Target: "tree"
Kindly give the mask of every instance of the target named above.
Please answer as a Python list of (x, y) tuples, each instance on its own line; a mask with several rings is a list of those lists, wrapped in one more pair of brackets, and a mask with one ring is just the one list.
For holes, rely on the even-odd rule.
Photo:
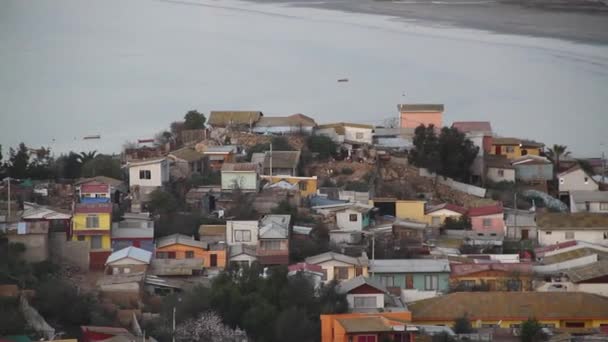
[(97, 156), (97, 151), (90, 151), (88, 152), (81, 152), (79, 155), (78, 162), (82, 165), (83, 165), (92, 160)]
[(534, 318), (530, 318), (521, 324), (521, 328), (520, 337), (522, 342), (533, 342), (542, 341), (546, 339), (542, 330), (542, 325)]
[(120, 164), (120, 160), (117, 159), (109, 155), (96, 155), (93, 159), (89, 160), (82, 165), (81, 173), (81, 177), (87, 177), (104, 176), (113, 178), (118, 179), (122, 179), (123, 173)]
[[(318, 340), (319, 325), (315, 323), (307, 317), (307, 312), (301, 309), (294, 307), (292, 307), (280, 313), (276, 320), (274, 327), (275, 339), (277, 341), (286, 341), (311, 342)], [(300, 294), (293, 294), (297, 297)]]
[(340, 294), (337, 290), (338, 283), (335, 279), (327, 284), (321, 287), (319, 297), (320, 304), (321, 306), (320, 311), (322, 314), (343, 313), (348, 312), (348, 304), (345, 294)]
[(473, 329), (470, 321), (467, 314), (463, 316), (458, 318), (454, 321), (454, 324), (453, 329), (455, 333), (460, 334), (467, 334), (473, 332)]
[(176, 198), (169, 192), (165, 191), (161, 189), (156, 189), (149, 194), (148, 208), (156, 214), (168, 214), (175, 213), (178, 209), (178, 203)]
[(195, 110), (189, 110), (184, 117), (184, 128), (187, 129), (204, 129), (205, 127), (206, 117), (201, 113)]
[(556, 175), (560, 170), (560, 162), (564, 157), (568, 157), (571, 153), (570, 151), (567, 151), (567, 146), (563, 145), (554, 144), (552, 148), (548, 148), (547, 155), (551, 160), (554, 164), (556, 172), (555, 171)]
[(222, 322), (222, 318), (216, 313), (212, 311), (208, 311), (201, 314), (195, 319), (190, 319), (179, 325), (176, 329), (176, 341), (215, 342), (232, 341), (239, 342), (246, 338), (246, 334), (241, 330), (237, 328), (233, 329), (227, 326)]
[[(284, 137), (271, 137), (272, 149), (274, 151), (291, 151), (295, 149), (290, 145), (288, 140)], [(247, 150), (247, 159), (250, 160), (253, 153), (260, 153), (270, 151), (270, 143), (263, 143), (254, 145)]]
[(317, 154), (317, 158), (320, 160), (325, 160), (331, 157), (335, 154), (338, 149), (338, 145), (330, 138), (326, 136), (316, 136), (314, 135), (307, 138), (307, 145), (310, 151)]
[(470, 219), (467, 215), (463, 215), (457, 218), (450, 217), (446, 217), (445, 221), (441, 227), (441, 229), (467, 230), (471, 229), (471, 223)]
[(170, 132), (165, 130), (160, 132), (156, 134), (154, 138), (157, 145), (165, 145), (173, 140), (173, 134)]
[(28, 149), (24, 143), (20, 143), (16, 152), (12, 147), (9, 151), (9, 165), (8, 169), (10, 177), (17, 178), (28, 178), (28, 170), (30, 158)]

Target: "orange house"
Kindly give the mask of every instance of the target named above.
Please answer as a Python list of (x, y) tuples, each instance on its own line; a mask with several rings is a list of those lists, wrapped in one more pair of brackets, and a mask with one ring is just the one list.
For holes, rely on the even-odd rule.
[(226, 253), (225, 249), (216, 249), (218, 248), (209, 249), (207, 243), (196, 240), (190, 236), (178, 234), (168, 236), (157, 239), (155, 255), (156, 259), (175, 259), (179, 260), (186, 259), (200, 259), (203, 267), (212, 268), (225, 268), (226, 262)]
[(412, 317), (410, 312), (406, 311), (404, 312), (389, 312), (368, 314), (364, 313), (335, 314), (331, 315), (321, 315), (321, 342), (378, 342), (382, 341), (403, 342), (413, 342), (414, 338), (413, 334), (407, 331), (407, 324), (411, 322)]
[(400, 113), (400, 128), (410, 128), (414, 129), (422, 124), (426, 126), (433, 125), (438, 129), (442, 127), (442, 120), (444, 109), (444, 104), (401, 104), (397, 106)]

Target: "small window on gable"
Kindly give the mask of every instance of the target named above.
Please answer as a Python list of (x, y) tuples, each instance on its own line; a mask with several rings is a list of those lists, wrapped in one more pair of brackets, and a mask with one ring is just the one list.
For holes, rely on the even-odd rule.
[(358, 220), (358, 215), (356, 214), (350, 214), (349, 217), (349, 221), (352, 222), (357, 222)]
[(498, 176), (503, 177), (504, 177), (504, 171), (503, 169), (499, 169), (498, 172)]
[(550, 235), (553, 233), (550, 231), (546, 231), (545, 233), (546, 235)]
[(564, 184), (565, 181), (564, 178), (560, 178), (559, 181), (560, 184)]
[(589, 179), (587, 178), (589, 177), (584, 177), (584, 183), (587, 184), (588, 184)]

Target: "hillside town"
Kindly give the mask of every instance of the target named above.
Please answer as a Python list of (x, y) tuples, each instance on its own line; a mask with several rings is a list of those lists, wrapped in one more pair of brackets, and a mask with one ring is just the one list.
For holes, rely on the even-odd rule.
[(608, 174), (603, 156), (579, 158), (562, 145), (546, 145), (533, 137), (499, 136), (490, 122), (444, 121), (444, 104), (398, 104), (392, 118), (376, 125), (353, 122), (322, 123), (307, 115), (270, 116), (258, 111), (191, 111), (164, 130), (125, 144), (122, 152), (112, 155), (82, 150), (54, 156), (48, 148), (34, 148), (21, 144), (0, 156), (0, 251), (0, 341), (235, 341), (408, 342), (419, 341), (608, 341)]

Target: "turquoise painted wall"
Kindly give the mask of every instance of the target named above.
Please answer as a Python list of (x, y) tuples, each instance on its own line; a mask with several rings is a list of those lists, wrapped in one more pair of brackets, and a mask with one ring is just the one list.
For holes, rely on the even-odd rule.
[[(425, 275), (437, 275), (438, 279), (438, 291), (447, 291), (449, 287), (449, 273), (411, 273), (413, 276), (413, 285), (415, 289), (421, 290), (425, 290)], [(395, 287), (406, 288), (406, 277), (407, 273), (376, 273), (373, 278), (376, 281), (383, 284), (382, 279), (383, 276), (393, 276), (393, 282)]]
[(368, 214), (362, 214), (362, 228), (367, 228), (370, 224), (370, 215)]

